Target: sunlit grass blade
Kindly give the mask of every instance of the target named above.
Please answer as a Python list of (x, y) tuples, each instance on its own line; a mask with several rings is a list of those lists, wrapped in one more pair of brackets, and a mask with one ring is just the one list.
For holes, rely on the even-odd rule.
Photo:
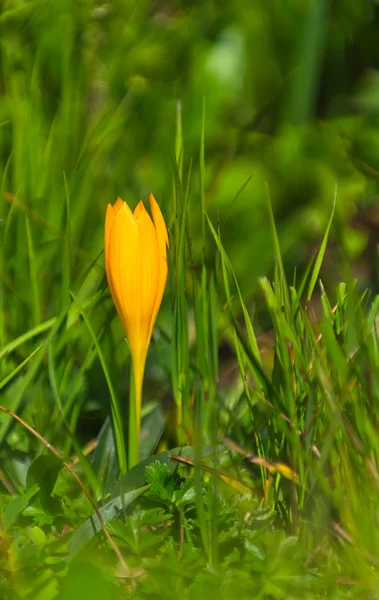
[(203, 97), (202, 125), (201, 129), (200, 148), (199, 162), (200, 168), (200, 188), (201, 210), (201, 235), (203, 251), (203, 261), (205, 258), (205, 220), (206, 216), (205, 193), (205, 97)]
[[(26, 374), (23, 379), (17, 380), (10, 399), (7, 403), (7, 407), (14, 412), (17, 412), (22, 402), (24, 394), (27, 389), (30, 385), (39, 368), (45, 353), (45, 339), (29, 356), (8, 375), (0, 382), (0, 389), (4, 388), (27, 364), (31, 361)], [(8, 415), (5, 415), (0, 426), (0, 447), (13, 421)]]
[(33, 320), (35, 325), (38, 325), (41, 321), (40, 299), (39, 292), (38, 278), (36, 260), (33, 243), (30, 226), (29, 222), (28, 217), (25, 217), (27, 237), (28, 244), (29, 258), (30, 280), (30, 284), (32, 300)]
[[(50, 233), (55, 240), (59, 240), (62, 244), (66, 243), (65, 235), (62, 234), (59, 229), (50, 224), (42, 215), (28, 204), (24, 202), (16, 195), (8, 192), (3, 192), (4, 197), (11, 206), (7, 216), (5, 235), (8, 236), (11, 225), (14, 218), (17, 213), (17, 209), (21, 210), (29, 219), (40, 226), (42, 230)], [(75, 243), (71, 243), (71, 252), (87, 263), (91, 263), (94, 258)], [(99, 265), (96, 268), (102, 271)]]
[[(75, 293), (83, 309), (88, 310), (94, 307), (98, 301), (103, 295), (104, 284), (105, 280), (105, 273), (103, 268), (99, 269), (98, 260), (103, 255), (103, 250), (101, 250), (86, 269), (80, 278), (76, 286), (76, 291)], [(79, 316), (79, 311), (75, 303), (71, 302), (68, 308), (67, 315), (67, 329), (75, 323)]]
[[(222, 263), (228, 270), (231, 274), (237, 290), (239, 299), (243, 313), (246, 329), (251, 350), (258, 364), (262, 366), (262, 362), (256, 338), (249, 314), (247, 309), (236, 277), (233, 268), (227, 255), (224, 249), (219, 235), (214, 228), (209, 216), (206, 214), (207, 222), (220, 253)], [(225, 269), (223, 272), (224, 276), (224, 284), (228, 281)], [(229, 296), (230, 308), (232, 307), (231, 300), (231, 296), (229, 291)]]
[(238, 199), (244, 191), (246, 187), (247, 187), (254, 175), (255, 174), (251, 174), (247, 179), (240, 188), (234, 197), (232, 202), (231, 203), (227, 212), (226, 213), (222, 223), (219, 229), (220, 229), (220, 239), (224, 231), (225, 227), (229, 216), (232, 210), (233, 206), (237, 203)]
[[(206, 367), (203, 363), (206, 358), (207, 333), (205, 328), (206, 324), (203, 320), (207, 315), (206, 305), (207, 301), (206, 294), (205, 235), (205, 123), (205, 96), (203, 102), (202, 121), (200, 142), (199, 163), (200, 172), (201, 242), (202, 251), (201, 264), (201, 281), (199, 286), (196, 281), (193, 273), (194, 307), (195, 312), (196, 332), (198, 341), (197, 360), (197, 365), (203, 376)], [(207, 383), (203, 381), (195, 401), (194, 413), (195, 457), (196, 504), (202, 542), (210, 563), (213, 564), (212, 552), (212, 548), (209, 529), (201, 496), (201, 487), (200, 454), (203, 443), (203, 428), (202, 419), (205, 399), (204, 386)]]
[(281, 302), (285, 309), (285, 310), (290, 311), (290, 301), (287, 281), (283, 263), (281, 251), (274, 217), (268, 183), (266, 182), (265, 186), (267, 203), (271, 228), (273, 237), (276, 260), (277, 276), (275, 283), (279, 286), (278, 292), (280, 289)]
[[(176, 267), (175, 271), (176, 279), (176, 291), (179, 284), (179, 279), (183, 271), (185, 271), (187, 253), (185, 248), (186, 234), (186, 228), (188, 228), (188, 201), (192, 170), (192, 162), (191, 160), (188, 175), (187, 182), (183, 204), (177, 218), (178, 222), (178, 237), (175, 241), (176, 245)], [(182, 276), (185, 277), (185, 272)]]
[(334, 193), (334, 198), (332, 211), (325, 233), (316, 259), (314, 265), (308, 288), (306, 299), (307, 304), (310, 302), (320, 271), (323, 261), (326, 249), (330, 231), (334, 215), (336, 205), (337, 195), (337, 183), (336, 181)]
[(296, 293), (297, 295), (296, 301), (293, 307), (293, 317), (295, 317), (299, 309), (301, 300), (306, 286), (309, 280), (309, 279), (315, 259), (317, 255), (315, 252), (308, 264), (299, 286)]
[(175, 149), (175, 156), (178, 173), (180, 183), (182, 181), (183, 169), (183, 143), (182, 120), (182, 107), (180, 99), (176, 105), (176, 126)]
[(32, 353), (9, 374), (0, 382), (0, 390), (10, 382), (24, 367), (40, 350), (43, 346), (45, 344), (46, 340), (44, 340)]
[(65, 240), (62, 258), (62, 286), (60, 310), (64, 309), (66, 305), (70, 302), (70, 296), (69, 292), (71, 279), (71, 265), (72, 261), (71, 250), (71, 230), (70, 207), (70, 198), (66, 175), (64, 173), (64, 180), (66, 204), (66, 225)]
[(54, 317), (29, 330), (20, 336), (16, 338), (4, 346), (0, 351), (0, 360), (6, 356), (11, 354), (15, 350), (26, 342), (35, 337), (44, 334), (52, 328), (56, 321), (56, 317)]
[(369, 332), (373, 328), (377, 319), (378, 314), (379, 310), (379, 296), (375, 296), (373, 300), (372, 305), (370, 309), (370, 311), (367, 317), (367, 325)]
[[(173, 391), (176, 407), (177, 435), (177, 443), (186, 443), (190, 427), (189, 418), (189, 391), (190, 387), (189, 368), (188, 316), (188, 305), (186, 295), (186, 285), (187, 271), (186, 266), (189, 252), (188, 247), (189, 243), (188, 236), (188, 202), (192, 168), (191, 160), (188, 175), (184, 199), (182, 200), (182, 191), (181, 174), (177, 172), (176, 182), (174, 194), (176, 206), (175, 225), (176, 238), (173, 245), (175, 266), (174, 270), (173, 331), (171, 342), (172, 346), (172, 373)], [(181, 134), (177, 133), (179, 140), (181, 139)], [(182, 126), (178, 124), (178, 128)]]

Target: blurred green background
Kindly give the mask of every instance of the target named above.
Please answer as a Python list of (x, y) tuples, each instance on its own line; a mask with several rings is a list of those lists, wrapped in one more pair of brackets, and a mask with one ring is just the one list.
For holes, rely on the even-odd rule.
[[(57, 312), (58, 297), (49, 293), (60, 269), (66, 214), (66, 177), (70, 204), (71, 240), (79, 248), (73, 257), (71, 277), (75, 280), (102, 248), (103, 222), (107, 204), (119, 195), (133, 206), (152, 190), (160, 202), (169, 225), (173, 223), (173, 163), (176, 114), (180, 104), (183, 124), (183, 170), (185, 177), (192, 160), (189, 209), (195, 229), (199, 224), (199, 149), (203, 103), (205, 97), (206, 203), (213, 220), (219, 219), (226, 248), (246, 294), (255, 291), (257, 276), (270, 272), (274, 255), (269, 238), (264, 182), (268, 181), (286, 265), (290, 272), (307, 261), (318, 244), (331, 211), (336, 181), (338, 185), (337, 217), (334, 233), (348, 258), (357, 260), (357, 272), (376, 286), (375, 255), (378, 214), (376, 207), (379, 161), (379, 48), (377, 42), (379, 8), (377, 2), (357, 0), (336, 1), (270, 0), (230, 3), (207, 0), (196, 2), (164, 2), (116, 0), (104, 4), (90, 0), (2, 1), (1, 28), (0, 128), (1, 218), (8, 218), (3, 275), (6, 287), (5, 310), (11, 312), (16, 298), (24, 310), (17, 326), (21, 332), (31, 318), (31, 300), (20, 261), (29, 261), (24, 219), (16, 219), (20, 210), (29, 214), (31, 233), (35, 240), (39, 284), (44, 296), (40, 317), (44, 319)], [(11, 204), (15, 195), (19, 206), (12, 211)], [(251, 176), (250, 181), (238, 196), (238, 192)]]
[[(379, 48), (377, 42), (379, 7), (375, 2), (356, 0), (336, 1), (270, 0), (230, 3), (212, 0), (164, 2), (116, 0), (104, 3), (87, 0), (4, 0), (0, 17), (1, 70), (0, 95), (1, 272), (2, 276), (0, 347), (62, 311), (70, 303), (69, 289), (77, 289), (92, 263), (97, 262), (79, 296), (83, 302), (98, 290), (106, 288), (102, 253), (105, 210), (119, 195), (133, 207), (142, 198), (145, 202), (152, 190), (173, 233), (176, 215), (174, 209), (175, 155), (181, 157), (184, 189), (190, 172), (188, 213), (192, 250), (190, 270), (200, 270), (202, 253), (201, 242), (200, 146), (204, 105), (206, 204), (213, 223), (217, 224), (246, 301), (255, 299), (257, 332), (264, 332), (268, 322), (259, 320), (262, 295), (258, 294), (258, 276), (273, 274), (275, 255), (271, 239), (265, 182), (269, 187), (286, 270), (291, 282), (296, 268), (298, 279), (319, 245), (331, 213), (337, 183), (337, 206), (331, 238), (321, 274), (328, 289), (344, 276), (343, 263), (349, 258), (362, 287), (378, 288), (376, 252), (379, 224), (377, 201), (379, 174)], [(96, 331), (112, 322), (113, 334), (105, 351), (115, 358), (115, 377), (127, 358), (121, 327), (107, 293), (95, 299), (91, 316)], [(106, 406), (106, 383), (96, 368), (90, 367), (77, 391), (68, 389), (73, 407), (80, 396), (87, 409)], [(70, 360), (74, 371), (88, 359), (88, 334), (59, 346), (59, 359)], [(41, 404), (38, 416), (42, 430), (49, 421), (49, 389), (38, 383)], [(163, 302), (160, 321), (167, 333), (171, 330), (170, 292)], [(35, 346), (24, 346), (3, 369), (6, 376)], [(208, 231), (206, 254), (210, 266), (214, 261), (215, 245)], [(161, 370), (152, 375), (168, 390), (167, 374)], [(182, 145), (176, 148), (178, 124), (182, 123)], [(163, 361), (152, 351), (151, 368)], [(98, 430), (99, 422), (93, 427), (87, 423), (90, 435)], [(149, 396), (148, 375), (145, 397)], [(122, 382), (126, 394), (127, 377)]]

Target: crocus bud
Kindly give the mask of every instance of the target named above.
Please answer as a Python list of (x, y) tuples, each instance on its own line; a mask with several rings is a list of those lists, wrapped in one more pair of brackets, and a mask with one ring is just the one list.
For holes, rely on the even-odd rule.
[(132, 213), (127, 203), (118, 198), (114, 206), (108, 205), (105, 226), (105, 265), (110, 291), (128, 341), (131, 353), (136, 392), (136, 423), (138, 438), (140, 429), (143, 376), (148, 348), (159, 308), (162, 300), (167, 278), (167, 257), (168, 235), (164, 219), (154, 196), (150, 193), (150, 204), (153, 222), (147, 212), (141, 200)]

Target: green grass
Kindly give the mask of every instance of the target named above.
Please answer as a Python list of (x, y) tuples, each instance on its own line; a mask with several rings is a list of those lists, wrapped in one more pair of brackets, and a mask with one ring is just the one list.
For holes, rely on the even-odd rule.
[[(374, 8), (353, 0), (326, 9), (326, 3), (279, 3), (269, 0), (223, 5), (214, 0), (189, 3), (116, 0), (103, 5), (93, 0), (6, 0), (0, 9), (0, 438), (0, 596), (2, 600), (148, 599), (243, 598), (379, 598), (378, 473), (379, 447), (379, 378), (377, 243), (378, 146), (377, 15)], [(146, 365), (140, 463), (128, 471), (130, 379), (130, 354), (107, 287), (102, 249), (106, 206), (120, 196), (133, 207), (151, 192), (157, 197), (169, 229), (169, 277)]]

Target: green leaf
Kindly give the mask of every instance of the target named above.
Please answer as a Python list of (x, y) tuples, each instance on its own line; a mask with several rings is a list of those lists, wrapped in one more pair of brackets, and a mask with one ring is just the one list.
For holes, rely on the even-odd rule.
[(42, 334), (52, 328), (56, 321), (56, 317), (54, 317), (29, 330), (20, 336), (16, 338), (4, 346), (0, 351), (0, 360), (4, 357), (11, 354), (15, 350), (26, 342), (34, 337)]
[(149, 485), (149, 495), (160, 498), (164, 500), (170, 500), (172, 496), (167, 488), (168, 479), (170, 472), (167, 464), (156, 461), (146, 467), (145, 476), (146, 474), (146, 480)]
[[(121, 493), (136, 489), (146, 484), (146, 467), (151, 464), (158, 461), (163, 464), (167, 464), (170, 474), (174, 473), (177, 468), (177, 463), (174, 461), (170, 461), (170, 455), (175, 455), (194, 460), (195, 456), (195, 450), (193, 446), (175, 448), (169, 451), (158, 454), (142, 461), (134, 467), (114, 486), (113, 497), (121, 495)], [(223, 444), (213, 446), (204, 446), (199, 449), (199, 458), (208, 458), (228, 452)]]
[[(95, 512), (91, 517), (84, 522), (71, 536), (67, 543), (69, 550), (67, 561), (70, 562), (101, 529), (101, 524)], [(148, 485), (128, 492), (110, 501), (103, 507), (99, 509), (101, 515), (105, 524), (110, 520), (118, 516), (120, 512), (124, 509), (148, 489)]]
[(28, 533), (31, 540), (35, 545), (37, 545), (40, 550), (41, 550), (45, 547), (46, 543), (46, 536), (42, 529), (36, 526), (29, 528)]
[(30, 500), (38, 493), (39, 489), (39, 485), (35, 485), (27, 491), (22, 497), (16, 497), (11, 500), (7, 505), (4, 512), (4, 524), (5, 528), (9, 528), (16, 523), (18, 518), (28, 505)]
[(60, 510), (59, 502), (54, 498), (52, 498), (52, 493), (59, 474), (62, 468), (62, 462), (54, 455), (50, 453), (39, 456), (29, 467), (27, 477), (27, 488), (35, 485), (39, 485), (39, 498), (44, 509), (45, 509), (49, 512), (55, 512)]

